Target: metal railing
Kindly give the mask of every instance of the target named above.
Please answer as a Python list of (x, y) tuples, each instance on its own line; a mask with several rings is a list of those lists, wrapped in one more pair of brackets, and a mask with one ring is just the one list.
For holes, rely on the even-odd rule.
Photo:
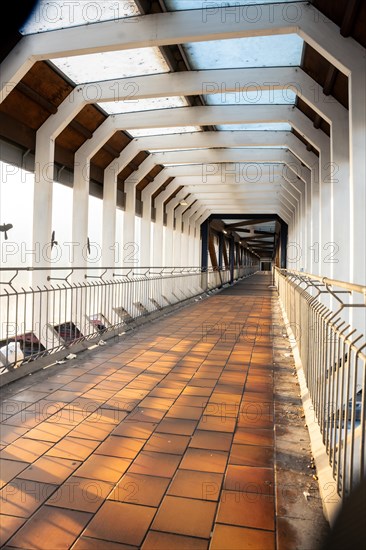
[[(84, 348), (90, 346), (94, 341), (99, 343), (122, 332), (140, 318), (157, 313), (167, 307), (186, 301), (195, 296), (222, 286), (230, 280), (229, 270), (202, 272), (200, 267), (174, 267), (90, 268), (52, 268), (51, 272), (41, 268), (7, 268), (0, 270), (1, 281), (0, 306), (0, 374), (7, 374), (0, 377), (0, 385), (13, 379), (9, 374), (20, 366), (22, 370), (28, 365), (64, 350), (72, 351), (82, 343)], [(35, 280), (43, 282), (35, 287), (22, 288), (27, 273), (35, 275)], [(255, 268), (239, 268), (236, 279), (253, 273)]]
[[(275, 268), (275, 280), (281, 300), (297, 344), (310, 396), (337, 487), (338, 494), (343, 498), (366, 476), (365, 402), (366, 384), (365, 327), (353, 328), (341, 316), (355, 308), (363, 313), (362, 320), (366, 318), (366, 287), (325, 278), (306, 273), (286, 270), (280, 270)], [(322, 296), (329, 294), (338, 307), (333, 311), (321, 302)]]

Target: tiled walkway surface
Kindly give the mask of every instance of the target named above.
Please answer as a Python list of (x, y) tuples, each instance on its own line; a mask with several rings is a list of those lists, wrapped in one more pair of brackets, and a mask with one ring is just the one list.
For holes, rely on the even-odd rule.
[(101, 349), (95, 355), (59, 366), (16, 382), (6, 390), (1, 409), (1, 544), (7, 548), (42, 549), (70, 548), (75, 549), (222, 549), (248, 548), (268, 550), (276, 547), (276, 530), (274, 467), (273, 366), (271, 332), (271, 295), (268, 276), (257, 275), (246, 282), (139, 329), (135, 335)]

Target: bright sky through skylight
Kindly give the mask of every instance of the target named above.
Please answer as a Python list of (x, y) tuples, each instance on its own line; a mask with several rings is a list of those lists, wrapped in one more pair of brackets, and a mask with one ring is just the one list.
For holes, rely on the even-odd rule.
[(100, 21), (114, 20), (141, 15), (134, 0), (95, 0), (91, 1), (81, 0), (77, 1), (59, 0), (39, 0), (29, 19), (20, 31), (23, 34), (29, 34), (88, 24), (96, 23)]
[(243, 68), (256, 67), (291, 66), (300, 66), (303, 47), (303, 41), (297, 34), (284, 34), (282, 35), (247, 37), (243, 38), (191, 43), (186, 44), (184, 48), (191, 66), (192, 70)]
[(183, 97), (162, 97), (158, 98), (134, 99), (132, 98), (126, 101), (110, 102), (105, 102), (98, 104), (109, 114), (113, 114), (126, 113), (159, 109), (188, 106), (187, 100)]
[(205, 95), (205, 100), (208, 105), (234, 105), (247, 104), (251, 105), (266, 104), (270, 105), (281, 104), (294, 104), (296, 99), (296, 94), (292, 91), (287, 89), (281, 90), (262, 90), (254, 84), (249, 89), (235, 92), (225, 92), (218, 94)]
[(217, 129), (225, 131), (242, 131), (246, 130), (253, 131), (261, 130), (261, 131), (265, 130), (272, 131), (291, 131), (291, 126), (287, 123), (254, 123), (252, 124), (225, 125), (218, 125)]
[(52, 62), (66, 75), (77, 84), (113, 79), (160, 73), (169, 72), (169, 68), (158, 47), (148, 48), (99, 53), (54, 59)]
[(256, 5), (274, 3), (289, 3), (297, 1), (295, 0), (229, 0), (212, 2), (212, 0), (165, 0), (165, 4), (169, 11), (193, 10), (194, 9), (210, 9), (214, 10), (216, 6), (217, 7), (245, 6), (252, 5)]
[(153, 136), (158, 135), (166, 135), (202, 131), (200, 127), (186, 126), (188, 127), (178, 127), (160, 128), (138, 129), (139, 130), (133, 129), (127, 129), (128, 133), (133, 137)]

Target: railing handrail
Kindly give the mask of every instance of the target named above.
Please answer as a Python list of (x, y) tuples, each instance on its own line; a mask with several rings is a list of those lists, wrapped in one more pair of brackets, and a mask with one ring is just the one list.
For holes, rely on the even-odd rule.
[(324, 276), (321, 276), (300, 271), (286, 269), (282, 269), (275, 267), (276, 270), (282, 273), (287, 273), (292, 274), (301, 278), (305, 278), (324, 283), (326, 285), (331, 286), (335, 286), (347, 290), (351, 292), (356, 292), (362, 294), (366, 296), (366, 286), (361, 285), (329, 278)]

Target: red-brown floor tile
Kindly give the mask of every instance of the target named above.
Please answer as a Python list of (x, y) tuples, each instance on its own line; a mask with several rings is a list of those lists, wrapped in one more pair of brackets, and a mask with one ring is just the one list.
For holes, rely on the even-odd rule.
[(143, 550), (173, 550), (171, 549), (180, 550), (208, 550), (209, 541), (204, 539), (195, 538), (154, 531), (149, 531), (149, 532), (141, 548)]
[(96, 454), (124, 458), (134, 459), (144, 445), (144, 440), (134, 439), (127, 437), (117, 436), (111, 435), (100, 445), (96, 451)]
[(273, 446), (274, 442), (274, 434), (273, 429), (264, 429), (260, 428), (256, 429), (242, 428), (237, 428), (234, 435), (234, 444), (259, 445), (268, 447)]
[(22, 525), (25, 521), (25, 519), (11, 516), (7, 516), (3, 514), (0, 514), (0, 544), (2, 548), (5, 544)]
[(15, 478), (0, 491), (0, 507), (1, 513), (6, 515), (27, 518), (39, 508), (55, 490), (55, 486), (17, 478)]
[(232, 438), (232, 433), (216, 432), (200, 430), (197, 430), (194, 434), (189, 445), (189, 447), (204, 449), (208, 449), (222, 451), (229, 451), (231, 446)]
[(55, 506), (59, 508), (66, 508), (70, 510), (75, 510), (94, 513), (101, 505), (113, 488), (113, 484), (104, 482), (99, 480), (87, 479), (75, 476), (71, 476), (64, 484), (60, 486), (57, 490), (49, 499), (46, 504), (51, 506)]
[(79, 477), (84, 477), (90, 479), (111, 482), (117, 482), (122, 476), (130, 465), (132, 460), (128, 459), (112, 457), (94, 454), (85, 461), (77, 471), (75, 475)]
[(222, 417), (208, 416), (204, 415), (201, 420), (198, 426), (198, 429), (201, 430), (219, 432), (227, 432), (231, 433), (234, 432), (235, 428), (236, 419), (231, 417), (223, 416)]
[(115, 426), (113, 423), (106, 423), (90, 422), (84, 421), (76, 427), (71, 430), (68, 435), (73, 438), (82, 439), (87, 439), (95, 441), (102, 441), (114, 430)]
[(162, 419), (165, 414), (165, 411), (156, 410), (156, 409), (141, 408), (137, 408), (126, 417), (126, 422), (145, 422), (154, 423), (158, 422)]
[(0, 444), (3, 445), (7, 445), (12, 443), (23, 435), (27, 432), (27, 429), (25, 428), (9, 426), (3, 424), (1, 425), (0, 436)]
[(43, 456), (37, 460), (25, 470), (19, 474), (20, 478), (51, 484), (60, 484), (65, 480), (80, 466), (81, 462), (50, 456)]
[(216, 524), (210, 546), (210, 550), (232, 550), (275, 550), (275, 538), (274, 533), (267, 531), (237, 527), (226, 525)]
[(151, 408), (163, 411), (167, 411), (172, 405), (174, 402), (174, 398), (169, 398), (153, 397), (149, 396), (142, 400), (140, 404), (140, 407), (144, 407)]
[(229, 464), (243, 465), (254, 466), (258, 467), (269, 468), (273, 466), (273, 447), (264, 447), (257, 445), (244, 445), (234, 444), (231, 449), (229, 461)]
[(205, 471), (203, 472), (223, 473), (225, 470), (228, 457), (228, 452), (189, 448), (185, 454), (180, 465), (180, 468), (190, 470)]
[(223, 474), (220, 474), (208, 472), (184, 470), (179, 469), (176, 474), (169, 488), (168, 493), (170, 495), (205, 500), (217, 501), (218, 500), (223, 478)]
[(51, 456), (73, 460), (83, 461), (94, 451), (100, 442), (91, 440), (83, 439), (79, 439), (71, 437), (66, 437), (58, 443), (47, 452), (45, 456)]
[(192, 435), (197, 425), (197, 421), (184, 419), (166, 418), (161, 421), (156, 429), (156, 432), (163, 433), (169, 433), (179, 435)]
[(52, 507), (42, 506), (38, 511), (15, 535), (9, 542), (9, 545), (27, 550), (31, 549), (50, 550), (50, 543), (54, 549), (69, 549), (91, 518), (91, 514)]
[(19, 461), (0, 459), (0, 489), (7, 483), (17, 476), (29, 466), (29, 463)]
[[(96, 514), (85, 531), (84, 535), (88, 537), (117, 542), (139, 547), (143, 540), (157, 509), (145, 506), (140, 506), (113, 501), (106, 501), (101, 508)], [(103, 547), (101, 542), (101, 549)]]
[(146, 443), (144, 449), (145, 451), (162, 452), (171, 454), (175, 454), (179, 455), (184, 453), (190, 440), (188, 436), (177, 435), (161, 433), (154, 433), (149, 439)]
[(52, 423), (46, 422), (42, 422), (41, 424), (26, 433), (26, 437), (31, 439), (55, 443), (62, 439), (64, 436), (70, 432), (71, 428), (70, 426), (58, 425)]
[(159, 424), (154, 423), (136, 422), (123, 422), (113, 430), (112, 435), (117, 436), (127, 437), (135, 439), (140, 439), (144, 440), (148, 439), (158, 425)]
[(126, 473), (119, 482), (116, 487), (108, 498), (110, 500), (114, 500), (131, 504), (142, 505), (156, 507), (159, 505), (169, 484), (170, 479), (157, 476)]
[[(210, 396), (212, 392), (212, 388), (205, 388), (201, 387), (191, 386), (188, 385), (183, 391), (182, 393), (182, 397), (187, 396), (191, 396), (208, 397)], [(202, 399), (202, 403), (199, 404), (199, 406), (203, 406), (203, 404), (207, 401)]]
[(72, 550), (138, 550), (136, 546), (132, 546), (118, 543), (115, 542), (103, 541), (97, 539), (93, 539), (88, 537), (80, 537), (72, 548)]
[(225, 477), (223, 488), (230, 491), (251, 492), (261, 495), (269, 494), (273, 494), (274, 490), (274, 477), (273, 468), (262, 468), (249, 466), (229, 465)]
[(147, 475), (151, 475), (163, 477), (172, 477), (179, 464), (181, 457), (179, 456), (163, 453), (159, 453), (146, 451), (142, 451), (134, 461), (130, 469), (130, 473), (135, 473)]
[(274, 530), (274, 500), (272, 496), (268, 496), (251, 493), (245, 493), (238, 491), (227, 491), (223, 490), (221, 495), (218, 514), (216, 519), (217, 523), (221, 523), (246, 527), (257, 529)]
[(53, 444), (49, 442), (38, 441), (21, 437), (14, 442), (3, 449), (0, 453), (0, 458), (11, 460), (16, 460), (30, 463), (34, 461), (46, 452)]
[(172, 533), (204, 538), (209, 538), (216, 510), (216, 503), (205, 501), (170, 496), (166, 496), (163, 501), (159, 509), (152, 525), (152, 529), (158, 531), (164, 531)]
[(166, 414), (166, 418), (177, 418), (195, 420), (199, 420), (201, 416), (203, 411), (198, 407), (194, 407), (174, 405), (170, 409), (168, 413)]

